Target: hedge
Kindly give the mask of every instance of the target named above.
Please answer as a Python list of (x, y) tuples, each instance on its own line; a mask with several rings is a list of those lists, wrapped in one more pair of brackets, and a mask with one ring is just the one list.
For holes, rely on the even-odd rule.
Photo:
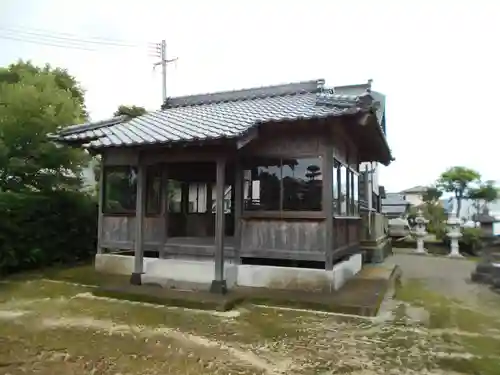
[(97, 228), (97, 205), (93, 198), (85, 194), (77, 192), (29, 193), (21, 193), (1, 192), (0, 197), (0, 274), (10, 273), (30, 269), (40, 268), (56, 264), (73, 264), (89, 258), (95, 253)]

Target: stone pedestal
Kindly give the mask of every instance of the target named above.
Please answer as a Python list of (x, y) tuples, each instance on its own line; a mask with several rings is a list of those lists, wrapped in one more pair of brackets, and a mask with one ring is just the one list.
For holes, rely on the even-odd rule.
[(448, 230), (447, 236), (450, 238), (450, 250), (449, 257), (456, 257), (460, 258), (464, 256), (462, 256), (459, 251), (459, 239), (462, 235), (460, 228), (460, 220), (452, 212), (447, 220)]
[(420, 254), (427, 254), (427, 252), (424, 246), (424, 239), (427, 235), (426, 228), (426, 224), (429, 222), (423, 216), (421, 210), (419, 210), (415, 219), (416, 227), (415, 231), (413, 233), (416, 238), (417, 246), (415, 253)]

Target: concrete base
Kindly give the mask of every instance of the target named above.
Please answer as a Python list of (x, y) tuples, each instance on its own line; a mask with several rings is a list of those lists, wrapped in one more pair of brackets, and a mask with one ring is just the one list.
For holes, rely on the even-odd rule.
[(360, 245), (360, 249), (365, 253), (365, 263), (382, 263), (390, 255), (392, 255), (392, 242), (390, 237), (383, 237), (379, 239), (372, 241), (361, 241)]
[(346, 260), (335, 265), (333, 270), (315, 269), (252, 265), (242, 265), (226, 263), (224, 273), (226, 281), (220, 282), (215, 282), (215, 265), (213, 261), (173, 259), (144, 258), (144, 273), (139, 275), (133, 274), (134, 260), (132, 256), (109, 254), (97, 254), (95, 261), (96, 270), (105, 273), (131, 275), (131, 283), (154, 284), (169, 288), (184, 289), (209, 290), (220, 293), (235, 286), (250, 287), (259, 287), (294, 290), (321, 291), (332, 291), (340, 289), (346, 282), (361, 270), (363, 261), (361, 253), (353, 255)]
[(361, 270), (362, 266), (362, 254), (354, 254), (349, 259), (335, 265), (332, 271), (328, 271), (321, 269), (312, 269), (293, 267), (263, 266), (257, 265), (239, 265), (238, 272), (237, 285), (245, 287), (261, 287), (274, 289), (305, 290), (313, 292), (338, 290), (351, 278)]
[(133, 285), (141, 285), (142, 283), (142, 273), (132, 273), (130, 279), (130, 283)]
[(213, 280), (211, 285), (210, 288), (210, 292), (216, 294), (226, 294), (228, 290), (226, 280)]

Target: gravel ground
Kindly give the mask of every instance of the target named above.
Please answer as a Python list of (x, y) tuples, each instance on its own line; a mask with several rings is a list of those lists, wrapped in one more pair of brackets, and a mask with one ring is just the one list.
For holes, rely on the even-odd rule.
[[(383, 314), (376, 319), (358, 318), (340, 315), (249, 306), (227, 313), (218, 313), (159, 306), (94, 297), (89, 287), (40, 279), (0, 283), (0, 374), (35, 374), (46, 375), (91, 374), (95, 375), (160, 374), (271, 374), (314, 374), (389, 375), (404, 374), (441, 375), (466, 374), (497, 375), (500, 362), (500, 322), (480, 313), (468, 295), (479, 288), (464, 282), (474, 265), (467, 261), (396, 255), (389, 260), (401, 266), (405, 275), (405, 282), (397, 299), (388, 299), (384, 304)], [(443, 293), (457, 298), (465, 297), (464, 306), (448, 303)], [(420, 279), (424, 286), (413, 282)], [(486, 331), (482, 323), (488, 323)]]
[(485, 303), (496, 303), (500, 297), (486, 287), (470, 282), (470, 274), (475, 270), (476, 262), (465, 259), (456, 259), (444, 257), (424, 256), (405, 254), (398, 254), (396, 249), (396, 254), (387, 260), (387, 264), (397, 264), (402, 270), (403, 280), (408, 280), (417, 279), (422, 281), (430, 290), (435, 291), (449, 297), (479, 306)]

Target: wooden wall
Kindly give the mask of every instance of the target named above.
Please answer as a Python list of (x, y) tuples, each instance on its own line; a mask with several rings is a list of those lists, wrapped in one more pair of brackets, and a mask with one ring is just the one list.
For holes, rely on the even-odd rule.
[(333, 247), (334, 259), (342, 255), (345, 251), (349, 249), (354, 248), (359, 245), (361, 233), (362, 224), (361, 220), (351, 218), (347, 219), (341, 218), (335, 218), (333, 221), (333, 230), (334, 236)]
[[(102, 247), (106, 248), (124, 250), (132, 249), (135, 238), (135, 217), (127, 216), (108, 216), (104, 215), (102, 221), (103, 225), (102, 232)], [(144, 220), (144, 241), (147, 249), (156, 248), (160, 245), (162, 237), (163, 221), (163, 217), (146, 217)]]
[(309, 220), (305, 221), (293, 220), (265, 219), (242, 219), (242, 226), (241, 248), (240, 253), (241, 257), (269, 258), (325, 261), (325, 253), (324, 249), (326, 228), (324, 221), (317, 221)]

